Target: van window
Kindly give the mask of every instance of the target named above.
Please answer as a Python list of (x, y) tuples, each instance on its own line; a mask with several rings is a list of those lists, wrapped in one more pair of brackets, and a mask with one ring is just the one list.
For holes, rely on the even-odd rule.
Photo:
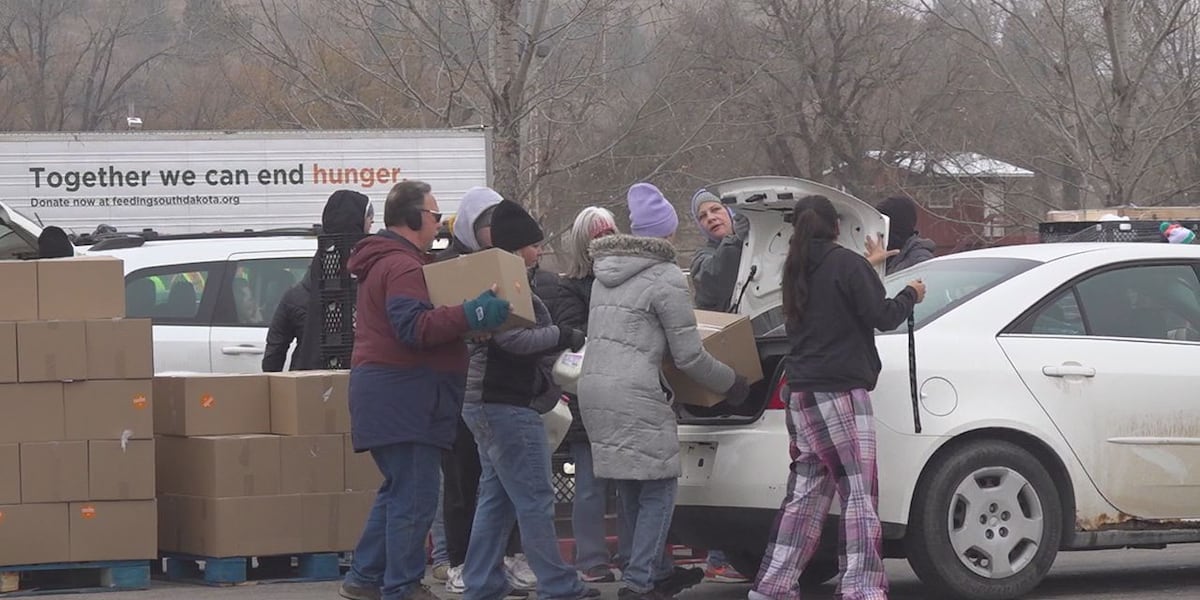
[(211, 269), (200, 264), (139, 271), (126, 278), (126, 313), (131, 318), (151, 318), (157, 323), (184, 324), (199, 324), (199, 312)]

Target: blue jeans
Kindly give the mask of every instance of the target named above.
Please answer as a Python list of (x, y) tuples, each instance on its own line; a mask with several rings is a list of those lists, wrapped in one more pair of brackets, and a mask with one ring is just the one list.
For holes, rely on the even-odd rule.
[(659, 480), (617, 480), (619, 495), (623, 503), (628, 523), (632, 530), (628, 563), (622, 574), (622, 581), (634, 592), (645, 593), (654, 589), (654, 583), (670, 576), (673, 566), (670, 555), (665, 550), (673, 512), (678, 483), (676, 478)]
[(721, 550), (709, 550), (706, 559), (706, 565), (713, 567), (721, 567), (727, 565), (728, 561), (726, 555)]
[(443, 513), (444, 479), (444, 474), (439, 473), (441, 476), (439, 480), (439, 494), (437, 507), (434, 521), (431, 530), (431, 535), (433, 544), (432, 555), (432, 561), (433, 565), (449, 565), (450, 563), (448, 551), (446, 543), (446, 537)]
[(589, 442), (576, 442), (569, 445), (575, 465), (575, 485), (572, 515), (572, 524), (576, 545), (575, 568), (584, 571), (599, 567), (607, 567), (610, 559), (605, 532), (606, 499), (609, 480), (594, 477), (592, 452)]
[(423, 578), (426, 566), (425, 541), (435, 516), (438, 495), (440, 450), (434, 446), (411, 443), (400, 443), (371, 449), (371, 454), (384, 478), (358, 544), (355, 549), (351, 568), (344, 579), (347, 585), (381, 589), (383, 600), (403, 600), (412, 594)]
[(478, 500), (463, 572), (465, 592), (462, 600), (500, 600), (509, 590), (503, 568), (505, 549), (515, 521), (519, 527), (524, 552), (537, 579), (537, 596), (544, 600), (564, 600), (578, 598), (585, 590), (575, 570), (565, 564), (559, 551), (554, 522), (554, 491), (551, 481), (550, 451), (542, 419), (534, 410), (510, 405), (467, 403), (463, 409), (463, 419), (475, 436), (482, 468)]

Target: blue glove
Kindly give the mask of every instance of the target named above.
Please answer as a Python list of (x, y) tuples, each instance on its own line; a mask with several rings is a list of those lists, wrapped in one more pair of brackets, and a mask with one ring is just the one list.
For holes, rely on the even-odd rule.
[(510, 311), (510, 303), (506, 300), (501, 299), (490, 289), (480, 294), (476, 299), (465, 302), (463, 307), (469, 329), (473, 331), (483, 331), (492, 330), (503, 324), (508, 318)]

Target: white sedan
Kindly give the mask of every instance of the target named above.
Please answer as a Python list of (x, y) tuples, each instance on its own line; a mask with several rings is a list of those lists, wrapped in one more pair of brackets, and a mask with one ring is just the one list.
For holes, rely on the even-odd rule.
[[(1200, 542), (1200, 384), (1200, 276), (1200, 246), (1129, 244), (1027, 244), (941, 257), (885, 279), (890, 295), (914, 277), (925, 280), (929, 293), (915, 314), (916, 370), (910, 373), (907, 329), (876, 336), (884, 367), (873, 397), (879, 450), (880, 506), (886, 556), (907, 558), (917, 575), (941, 597), (1006, 600), (1029, 592), (1044, 577), (1059, 551)], [(679, 433), (685, 462), (673, 527), (674, 539), (691, 546), (725, 549), (735, 567), (753, 575), (768, 543), (772, 521), (786, 492), (789, 462), (780, 359), (789, 351), (780, 323), (778, 281), (790, 227), (784, 220), (795, 200), (807, 193), (825, 193), (840, 207), (844, 242), (861, 248), (861, 238), (881, 228), (871, 207), (835, 190), (793, 178), (755, 178), (718, 184), (710, 189), (752, 220), (737, 298), (740, 312), (753, 316), (765, 373), (774, 375), (756, 387), (759, 396), (734, 412), (685, 408)], [(819, 583), (836, 576), (836, 522), (828, 521), (823, 550), (802, 579)], [(917, 383), (916, 411), (910, 384)]]

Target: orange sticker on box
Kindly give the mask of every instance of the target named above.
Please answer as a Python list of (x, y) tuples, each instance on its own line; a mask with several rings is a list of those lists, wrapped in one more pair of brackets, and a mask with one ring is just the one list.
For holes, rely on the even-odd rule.
[(135, 409), (145, 409), (148, 404), (146, 396), (140, 394), (133, 397), (132, 404)]
[(211, 408), (215, 403), (214, 397), (210, 394), (204, 394), (200, 399), (200, 404), (202, 408)]
[(5, 517), (5, 513), (2, 511), (0, 511), (0, 523), (1, 525), (4, 521)]
[(81, 518), (86, 519), (93, 519), (96, 515), (96, 509), (92, 506), (85, 506), (80, 509)]

